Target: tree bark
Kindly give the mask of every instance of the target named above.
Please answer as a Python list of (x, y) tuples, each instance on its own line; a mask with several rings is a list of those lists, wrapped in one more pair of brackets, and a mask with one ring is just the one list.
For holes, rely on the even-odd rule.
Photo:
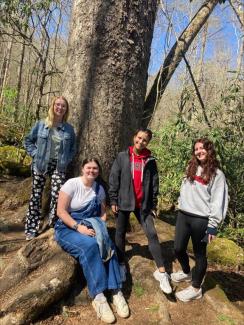
[(155, 110), (173, 74), (181, 61), (183, 56), (187, 51), (192, 42), (207, 20), (215, 7), (218, 3), (218, 0), (207, 0), (201, 7), (193, 18), (189, 24), (182, 33), (174, 45), (171, 49), (164, 62), (162, 67), (158, 73), (155, 79), (152, 87), (145, 101), (144, 107), (143, 118), (143, 124), (146, 126), (150, 120), (154, 110)]
[(0, 324), (5, 325), (14, 324), (18, 325), (23, 324), (28, 324), (35, 319), (49, 306), (53, 303), (59, 301), (69, 290), (75, 279), (76, 271), (76, 261), (61, 249), (54, 240), (53, 235), (53, 230), (49, 231), (28, 243), (18, 251), (12, 263), (9, 264), (0, 278), (0, 290), (1, 294), (0, 311)]
[(70, 103), (72, 116), (71, 123), (75, 126), (78, 137), (78, 157), (75, 164), (75, 170), (79, 171), (79, 162), (86, 156), (96, 156), (100, 161), (106, 178), (112, 162), (118, 151), (126, 148), (130, 141), (134, 131), (141, 123), (147, 80), (147, 72), (150, 54), (150, 47), (152, 38), (157, 6), (157, 0), (139, 0), (135, 1), (119, 0), (98, 0), (94, 1), (82, 0), (74, 1), (71, 31), (69, 42), (67, 68), (64, 78), (64, 94)]
[(9, 68), (12, 51), (13, 41), (12, 37), (11, 40), (9, 40), (3, 61), (0, 78), (0, 107), (1, 111), (4, 103), (4, 89), (7, 83), (8, 75)]
[(25, 45), (24, 41), (21, 47), (20, 60), (18, 68), (17, 79), (17, 91), (15, 101), (15, 102), (14, 121), (17, 122), (18, 118), (19, 110), (20, 94), (22, 86), (22, 78), (24, 62), (25, 52)]
[(244, 31), (244, 5), (242, 1), (240, 0), (229, 0), (229, 2), (231, 6), (234, 11), (239, 22), (243, 31)]
[(198, 87), (200, 87), (203, 81), (203, 75), (204, 59), (206, 44), (207, 40), (208, 26), (208, 22), (204, 25), (202, 39), (201, 50), (200, 57), (198, 65), (198, 69), (197, 83)]

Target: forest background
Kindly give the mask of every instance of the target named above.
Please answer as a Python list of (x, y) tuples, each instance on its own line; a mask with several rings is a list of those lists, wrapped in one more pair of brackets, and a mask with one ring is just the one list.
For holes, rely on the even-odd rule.
[[(174, 210), (176, 204), (182, 177), (191, 151), (192, 139), (205, 135), (213, 140), (217, 149), (222, 168), (227, 178), (229, 187), (230, 201), (227, 218), (218, 235), (228, 237), (243, 247), (244, 197), (243, 163), (244, 159), (243, 132), (243, 62), (244, 42), (243, 3), (239, 1), (220, 1), (202, 28), (193, 41), (163, 93), (158, 92), (156, 102), (149, 117), (146, 116), (147, 123), (154, 133), (154, 139), (150, 147), (157, 158), (160, 175), (160, 209)], [(65, 69), (72, 1), (18, 1), (2, 1), (0, 7), (1, 16), (0, 27), (0, 117), (1, 121), (0, 136), (0, 169), (3, 174), (24, 174), (28, 176), (30, 160), (26, 155), (22, 147), (23, 138), (35, 121), (45, 116), (52, 96), (62, 94), (63, 78)], [(158, 73), (162, 73), (162, 67), (171, 49), (181, 33), (187, 27), (203, 1), (164, 0), (160, 1), (154, 30), (148, 74), (147, 93), (149, 93)]]

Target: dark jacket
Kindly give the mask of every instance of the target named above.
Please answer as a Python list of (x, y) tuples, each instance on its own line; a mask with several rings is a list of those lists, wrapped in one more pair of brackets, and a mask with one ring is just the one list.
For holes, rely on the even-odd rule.
[[(118, 208), (123, 211), (135, 211), (135, 198), (132, 178), (131, 171), (131, 164), (129, 154), (129, 150), (125, 150), (127, 151), (120, 152), (114, 162), (110, 173), (109, 182), (109, 189), (110, 205), (118, 205)], [(151, 210), (156, 208), (157, 202), (157, 198), (159, 186), (158, 173), (155, 158), (150, 156), (144, 168), (143, 175), (143, 180), (142, 184), (143, 188), (143, 197), (142, 202), (141, 213), (145, 216), (150, 213)]]

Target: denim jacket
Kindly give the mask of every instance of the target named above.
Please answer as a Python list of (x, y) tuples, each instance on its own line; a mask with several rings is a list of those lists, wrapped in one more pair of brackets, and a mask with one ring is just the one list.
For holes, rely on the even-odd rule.
[[(44, 173), (47, 171), (48, 164), (50, 159), (51, 147), (51, 140), (49, 135), (50, 129), (45, 123), (44, 121), (38, 121), (31, 130), (29, 134), (25, 137), (24, 142), (24, 146), (27, 152), (33, 159), (33, 167), (37, 172)], [(64, 122), (58, 129), (58, 132), (61, 139), (58, 157), (57, 162), (57, 170), (60, 172), (65, 172), (68, 165), (72, 160), (75, 154), (75, 135), (73, 127), (68, 123)]]

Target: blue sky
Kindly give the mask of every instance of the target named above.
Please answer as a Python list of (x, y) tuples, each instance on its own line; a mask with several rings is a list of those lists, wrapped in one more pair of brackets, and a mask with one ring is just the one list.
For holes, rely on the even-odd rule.
[[(209, 20), (208, 39), (206, 46), (205, 55), (204, 59), (207, 60), (213, 58), (217, 52), (221, 51), (230, 53), (231, 61), (231, 68), (235, 68), (238, 49), (238, 37), (241, 37), (239, 22), (237, 22), (232, 9), (227, 2), (226, 4), (218, 4), (215, 8)], [(149, 75), (153, 75), (157, 73), (162, 63), (166, 53), (170, 50), (175, 41), (175, 35), (179, 36), (180, 34), (188, 24), (190, 19), (188, 15), (182, 10), (174, 9), (174, 13), (172, 17), (173, 25), (173, 29), (171, 33), (170, 41), (167, 42), (166, 37), (166, 30), (168, 23), (165, 17), (159, 12), (155, 26), (153, 39), (151, 49), (151, 55), (149, 69)], [(190, 7), (190, 13), (192, 17), (197, 10), (196, 4), (195, 7)], [(169, 12), (172, 12), (172, 8), (169, 8)], [(232, 24), (234, 20), (235, 24)]]

